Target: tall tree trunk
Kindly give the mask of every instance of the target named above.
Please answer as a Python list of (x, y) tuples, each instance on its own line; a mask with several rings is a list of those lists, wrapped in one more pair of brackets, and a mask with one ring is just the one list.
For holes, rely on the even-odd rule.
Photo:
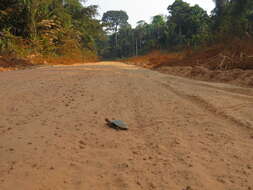
[(115, 47), (117, 50), (118, 44), (118, 25), (116, 25), (115, 30)]
[(224, 13), (224, 11), (226, 4), (228, 1), (229, 0), (214, 0), (216, 5), (216, 7), (217, 15), (220, 16)]
[(136, 46), (135, 44), (136, 48), (135, 46), (136, 50), (136, 56), (138, 56), (138, 39), (136, 39)]
[(118, 32), (116, 32), (115, 35), (115, 48), (119, 47), (118, 46)]
[(23, 0), (23, 2), (26, 8), (27, 12), (27, 23), (29, 35), (31, 39), (35, 39), (37, 35), (36, 18), (37, 11), (38, 7), (38, 3), (40, 3), (36, 0)]

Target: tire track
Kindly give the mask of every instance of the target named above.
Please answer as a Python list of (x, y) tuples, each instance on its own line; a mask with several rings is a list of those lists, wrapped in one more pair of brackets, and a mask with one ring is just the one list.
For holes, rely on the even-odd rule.
[(211, 114), (216, 117), (229, 123), (238, 126), (242, 126), (248, 129), (253, 130), (252, 125), (249, 123), (245, 123), (232, 116), (227, 114), (223, 111), (217, 108), (209, 102), (198, 96), (192, 95), (183, 94), (183, 93), (175, 89), (170, 85), (166, 83), (160, 83), (164, 86), (168, 88), (169, 88), (169, 90), (182, 99), (187, 101), (196, 106), (200, 109)]

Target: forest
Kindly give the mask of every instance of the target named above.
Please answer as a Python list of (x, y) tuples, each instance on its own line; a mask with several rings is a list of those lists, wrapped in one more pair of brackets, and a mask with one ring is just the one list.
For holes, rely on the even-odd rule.
[(95, 19), (97, 12), (97, 6), (84, 6), (84, 1), (74, 0), (1, 0), (0, 7), (0, 37), (0, 50), (1, 54), (9, 54), (19, 56), (27, 56), (31, 55), (35, 56), (52, 57), (65, 56), (79, 58), (97, 56), (97, 42), (104, 39), (105, 37), (102, 25), (99, 20)]
[(153, 15), (151, 23), (140, 20), (134, 28), (128, 23), (128, 16), (127, 12), (120, 10), (114, 10), (104, 13), (102, 20), (98, 19), (98, 8), (96, 5), (86, 6), (86, 2), (82, 0), (1, 0), (0, 7), (0, 55), (12, 55), (20, 57), (32, 56), (51, 57), (73, 57), (83, 59), (95, 58), (108, 59), (113, 59), (130, 57), (147, 53), (153, 50), (177, 51), (189, 48), (196, 48), (218, 43), (225, 43), (234, 39), (246, 40), (252, 37), (253, 33), (253, 0), (215, 0), (216, 7), (210, 15), (198, 5), (192, 6), (182, 0), (177, 0), (172, 4), (167, 6), (168, 15)]

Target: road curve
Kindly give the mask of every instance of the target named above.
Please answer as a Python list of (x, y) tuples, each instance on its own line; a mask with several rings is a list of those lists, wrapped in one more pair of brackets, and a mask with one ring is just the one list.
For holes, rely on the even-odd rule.
[[(243, 88), (225, 84), (196, 81), (164, 74), (115, 62), (102, 62), (84, 65), (43, 67), (35, 69), (6, 72), (0, 73), (0, 190), (7, 190), (154, 190), (253, 190), (253, 89)], [(106, 127), (105, 118), (112, 118), (124, 120), (129, 126), (129, 131), (119, 131)]]

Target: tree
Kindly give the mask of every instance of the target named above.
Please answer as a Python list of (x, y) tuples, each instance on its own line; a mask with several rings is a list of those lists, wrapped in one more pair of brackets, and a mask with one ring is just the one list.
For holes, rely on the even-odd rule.
[(253, 14), (253, 1), (251, 0), (216, 0), (216, 7), (214, 11), (213, 10), (214, 17), (213, 17), (215, 25), (214, 26), (214, 30), (215, 34), (218, 38), (219, 39), (230, 39), (236, 36), (240, 38), (247, 36), (249, 37), (249, 36), (252, 32), (252, 22), (251, 17)]
[(122, 11), (107, 11), (107, 12), (103, 14), (102, 21), (104, 24), (106, 28), (106, 30), (116, 33), (117, 33), (120, 26), (126, 25), (129, 18), (126, 12), (121, 10)]
[[(80, 52), (85, 49), (93, 52), (97, 52), (97, 43), (104, 38), (105, 33), (99, 20), (94, 17), (97, 15), (97, 6), (85, 6), (85, 2), (82, 0), (1, 0), (0, 7), (0, 31), (2, 34), (0, 41), (0, 45), (6, 49), (5, 45), (10, 43), (15, 44), (18, 39), (20, 41), (16, 45), (24, 43), (30, 46), (30, 48), (25, 48), (27, 50), (43, 54), (60, 55), (64, 55), (68, 53), (64, 50)], [(16, 48), (19, 49), (25, 49), (23, 48)]]
[(127, 25), (129, 23), (127, 22), (129, 18), (126, 12), (121, 10), (119, 11), (107, 11), (107, 12), (103, 14), (102, 21), (105, 27), (106, 27), (106, 31), (109, 31), (113, 33), (115, 42), (115, 51), (118, 51), (118, 32), (120, 28)]
[(119, 53), (119, 57), (128, 57), (132, 55), (134, 50), (133, 43), (133, 30), (130, 24), (126, 24), (128, 25), (125, 25), (120, 28), (118, 36), (119, 36), (119, 44), (118, 49)]
[(152, 20), (151, 25), (153, 36), (153, 37), (155, 40), (155, 47), (160, 49), (162, 45), (162, 38), (164, 37), (164, 33), (166, 29), (166, 18), (162, 15), (158, 15), (154, 16)]
[(214, 10), (217, 15), (220, 16), (223, 14), (224, 14), (226, 4), (228, 3), (228, 0), (214, 0), (214, 1), (216, 5), (215, 10)]
[(204, 11), (201, 7), (197, 6), (199, 5), (191, 6), (187, 3), (181, 0), (176, 0), (172, 5), (168, 7), (168, 10), (170, 14), (167, 22), (168, 26), (171, 31), (170, 33), (171, 37), (169, 37), (170, 41), (172, 44), (191, 45), (195, 45), (200, 44), (202, 40), (204, 41), (208, 36), (210, 21), (210, 19), (206, 11)]

